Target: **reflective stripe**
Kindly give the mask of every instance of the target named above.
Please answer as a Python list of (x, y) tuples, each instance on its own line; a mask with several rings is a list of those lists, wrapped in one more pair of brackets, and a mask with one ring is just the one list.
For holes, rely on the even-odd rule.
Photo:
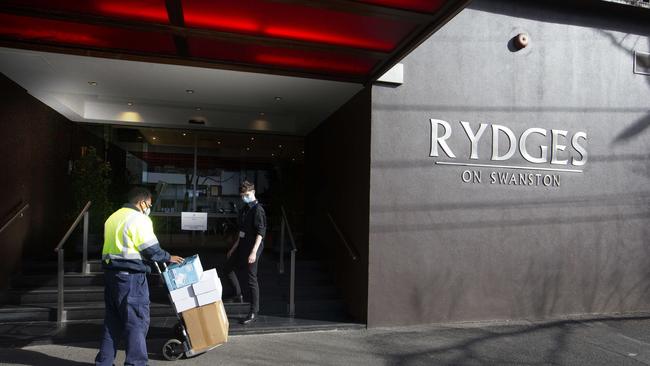
[(127, 254), (104, 254), (102, 257), (103, 260), (110, 259), (112, 260), (117, 259), (131, 259), (142, 260), (142, 256), (138, 253), (129, 253)]
[(146, 249), (155, 245), (159, 244), (159, 243), (157, 239), (152, 239), (138, 246), (137, 249), (140, 251), (142, 251)]

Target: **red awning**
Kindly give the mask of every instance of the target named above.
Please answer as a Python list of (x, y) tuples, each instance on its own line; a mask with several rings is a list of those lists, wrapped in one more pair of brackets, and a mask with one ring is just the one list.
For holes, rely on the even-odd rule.
[(460, 10), (467, 0), (175, 0), (4, 0), (0, 6), (0, 44), (4, 46), (170, 63), (287, 74), (362, 82), (373, 81), (421, 41)]

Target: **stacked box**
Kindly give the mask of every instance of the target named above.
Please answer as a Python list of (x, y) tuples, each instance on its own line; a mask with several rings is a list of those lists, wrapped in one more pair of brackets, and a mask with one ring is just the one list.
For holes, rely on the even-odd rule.
[(194, 255), (185, 259), (181, 264), (172, 264), (168, 266), (166, 271), (162, 272), (163, 277), (170, 292), (193, 284), (197, 282), (202, 278), (203, 270), (200, 259), (198, 255)]
[(226, 342), (228, 338), (229, 324), (223, 304), (220, 300), (210, 304), (194, 308), (183, 312), (182, 315), (192, 350), (198, 353), (202, 352)]
[(221, 300), (222, 294), (222, 286), (219, 278), (216, 269), (211, 269), (202, 273), (202, 275), (199, 281), (191, 285), (170, 291), (170, 296), (177, 312), (181, 313), (187, 310), (201, 306), (207, 305)]

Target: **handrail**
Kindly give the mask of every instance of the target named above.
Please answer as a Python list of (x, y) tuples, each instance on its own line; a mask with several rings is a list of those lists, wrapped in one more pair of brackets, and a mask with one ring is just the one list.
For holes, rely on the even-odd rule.
[(78, 216), (54, 250), (58, 255), (57, 278), (57, 326), (62, 327), (63, 323), (67, 322), (67, 315), (64, 306), (64, 282), (65, 278), (64, 273), (64, 257), (65, 259), (63, 245), (78, 225), (82, 218), (84, 219), (82, 270), (82, 274), (88, 274), (87, 248), (88, 240), (88, 231), (89, 213), (88, 211), (92, 201), (88, 201)]
[(346, 239), (333, 218), (330, 214), (331, 213), (326, 213), (326, 215), (341, 240), (344, 244), (347, 249), (349, 254), (353, 261), (354, 261), (358, 260), (358, 256), (356, 253), (356, 248), (353, 248), (353, 247)]
[(283, 206), (281, 206), (282, 215), (287, 227), (290, 241), (292, 245), (293, 249), (297, 251), (297, 247), (296, 247), (292, 232), (291, 228), (290, 227), (289, 222), (287, 218), (286, 212)]
[(6, 229), (13, 221), (20, 217), (23, 217), (23, 212), (29, 208), (29, 203), (26, 203), (23, 207), (14, 214), (12, 218), (7, 221), (0, 229), (0, 233)]
[(91, 204), (91, 201), (88, 201), (76, 219), (70, 227), (55, 249), (54, 250), (56, 253), (60, 250), (62, 246), (72, 233), (88, 210)]
[(279, 272), (284, 274), (284, 251), (285, 227), (289, 234), (289, 237), (292, 247), (290, 251), (291, 255), (290, 282), (288, 311), (288, 315), (291, 317), (295, 316), (295, 258), (297, 250), (291, 228), (283, 205), (281, 207), (282, 218), (281, 222), (280, 256)]

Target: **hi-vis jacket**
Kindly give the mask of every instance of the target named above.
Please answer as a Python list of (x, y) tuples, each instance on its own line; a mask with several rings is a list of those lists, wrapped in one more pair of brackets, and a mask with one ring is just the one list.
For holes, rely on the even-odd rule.
[(150, 272), (151, 268), (143, 261), (169, 262), (170, 254), (162, 249), (154, 233), (151, 219), (146, 215), (140, 212), (134, 205), (128, 204), (112, 214), (105, 222), (104, 241), (102, 253), (102, 263), (104, 269), (117, 270), (125, 270), (139, 272)]

